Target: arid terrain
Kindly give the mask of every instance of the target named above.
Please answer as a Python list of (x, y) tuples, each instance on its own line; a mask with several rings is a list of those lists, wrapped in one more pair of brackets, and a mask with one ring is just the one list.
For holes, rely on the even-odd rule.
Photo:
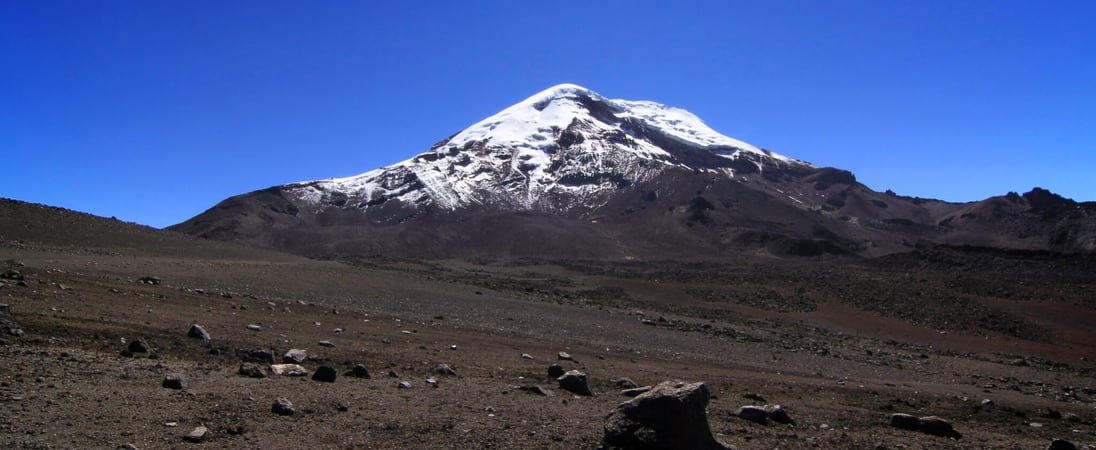
[[(4, 304), (0, 372), (0, 448), (262, 448), (596, 448), (601, 445), (605, 416), (626, 398), (617, 380), (628, 378), (643, 386), (668, 380), (705, 381), (713, 396), (707, 410), (711, 429), (720, 440), (739, 449), (853, 448), (906, 449), (1045, 449), (1057, 438), (1082, 448), (1096, 444), (1096, 256), (932, 246), (874, 259), (831, 256), (792, 259), (740, 254), (716, 260), (423, 260), (374, 257), (316, 260), (184, 235), (42, 206), (4, 200), (0, 204), (0, 303)], [(278, 360), (290, 349), (308, 350), (303, 366), (312, 374), (322, 365), (339, 371), (334, 383), (272, 374), (255, 351), (272, 351)], [(962, 436), (956, 440), (890, 426), (892, 413), (944, 417)], [(587, 373), (594, 396), (578, 396), (561, 389), (546, 370), (556, 364)], [(796, 423), (757, 424), (734, 415), (742, 405), (782, 404)], [(293, 403), (294, 415), (275, 415), (271, 406), (280, 397)], [(164, 388), (165, 375), (183, 375), (186, 389)], [(369, 379), (343, 374), (359, 363), (369, 369)], [(200, 443), (183, 437), (199, 426), (209, 430)], [(209, 340), (187, 336), (194, 323), (208, 331)], [(241, 366), (257, 367), (266, 377), (241, 376)], [(150, 352), (128, 351), (143, 339)], [(456, 374), (437, 373), (443, 363)], [(548, 396), (528, 391), (539, 385)]]

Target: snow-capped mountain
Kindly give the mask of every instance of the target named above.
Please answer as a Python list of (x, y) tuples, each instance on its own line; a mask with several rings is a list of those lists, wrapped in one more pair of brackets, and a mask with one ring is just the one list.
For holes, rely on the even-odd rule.
[(203, 237), (266, 246), (313, 256), (355, 256), (376, 254), (419, 257), (447, 257), (718, 258), (741, 254), (816, 256), (831, 254), (882, 255), (925, 245), (943, 244), (1079, 251), (1096, 250), (1096, 203), (1078, 204), (1041, 190), (961, 204), (876, 192), (863, 185), (848, 171), (811, 165), (720, 134), (687, 111), (653, 102), (609, 99), (581, 86), (563, 84), (547, 89), (461, 131), (408, 160), (355, 176), (287, 184), (232, 197), (172, 229)]
[(419, 207), (432, 206), (451, 211), (472, 205), (507, 209), (563, 212), (579, 206), (592, 209), (605, 203), (612, 192), (650, 179), (672, 166), (733, 177), (791, 165), (809, 165), (717, 133), (688, 111), (648, 101), (611, 100), (578, 85), (562, 84), (543, 91), (473, 125), (434, 146), (428, 152), (399, 163), (351, 177), (298, 183), (287, 187), (288, 194), (305, 203), (356, 207), (366, 209), (394, 201)]

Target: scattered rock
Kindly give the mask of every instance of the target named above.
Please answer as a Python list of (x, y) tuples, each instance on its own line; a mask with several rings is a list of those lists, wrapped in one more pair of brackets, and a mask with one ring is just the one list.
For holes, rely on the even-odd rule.
[(397, 383), (397, 387), (401, 389), (409, 389), (412, 387), (411, 383), (405, 381), (401, 381)]
[(307, 376), (308, 372), (306, 369), (298, 364), (275, 364), (270, 366), (270, 370), (276, 375), (283, 376)]
[(942, 418), (934, 416), (930, 416), (920, 418), (920, 424), (918, 430), (924, 433), (932, 435), (957, 439), (961, 438), (961, 434), (954, 430), (950, 422)]
[(640, 386), (632, 380), (628, 378), (621, 378), (613, 381), (617, 386), (623, 389), (634, 389)]
[(890, 420), (890, 425), (894, 427), (909, 430), (918, 430), (920, 426), (920, 419), (917, 417), (909, 414), (901, 413), (896, 413), (891, 415)]
[(387, 376), (393, 378), (399, 378), (399, 374), (395, 371), (393, 370), (391, 370), (387, 372)]
[(129, 343), (126, 349), (133, 353), (152, 353), (152, 348), (144, 338), (139, 338)]
[(1021, 367), (1025, 367), (1030, 365), (1026, 359), (1022, 358), (1017, 358), (1009, 362), (1011, 365)]
[(561, 388), (576, 394), (586, 396), (593, 396), (593, 393), (590, 389), (588, 384), (587, 375), (577, 370), (571, 370), (557, 378), (560, 388)]
[(316, 370), (312, 376), (312, 380), (322, 382), (327, 382), (332, 383), (336, 381), (337, 373), (336, 369), (329, 366), (319, 366)]
[(735, 412), (735, 416), (745, 420), (765, 425), (768, 424), (769, 415), (765, 408), (751, 405), (741, 407)]
[(561, 365), (557, 364), (551, 364), (547, 369), (547, 373), (550, 378), (558, 378), (563, 375), (566, 371)]
[(573, 357), (569, 354), (565, 352), (561, 351), (557, 354), (559, 360), (574, 361)]
[(158, 285), (162, 282), (161, 278), (153, 276), (148, 276), (138, 279), (138, 283), (153, 285)]
[(201, 339), (207, 341), (211, 339), (207, 331), (201, 326), (197, 324), (193, 324), (187, 333), (188, 337)]
[(12, 280), (23, 280), (26, 278), (19, 271), (11, 269), (13, 270), (8, 270), (0, 274), (0, 278)]
[(209, 431), (207, 427), (203, 426), (198, 426), (184, 436), (183, 439), (188, 442), (197, 443), (204, 441)]
[(547, 391), (537, 385), (528, 385), (526, 386), (521, 386), (517, 388), (520, 390), (542, 396), (550, 396), (551, 394)]
[(254, 331), (261, 331), (262, 329), (261, 325), (255, 324), (249, 324), (245, 327), (249, 330)]
[(445, 364), (438, 364), (433, 371), (439, 374), (451, 376), (456, 376), (457, 374), (454, 369), (452, 369), (449, 365)]
[(695, 449), (702, 450), (715, 449), (724, 450), (730, 448), (716, 439), (712, 434), (708, 422), (706, 408), (711, 396), (705, 383), (686, 383), (663, 382), (648, 392), (620, 405), (607, 416), (604, 428), (603, 445), (609, 448), (650, 449)]
[(184, 375), (175, 373), (177, 374), (169, 374), (164, 377), (162, 384), (164, 388), (179, 390), (184, 390), (188, 387)]
[(253, 361), (269, 364), (276, 364), (276, 355), (274, 351), (268, 350), (254, 350), (248, 353), (248, 358)]
[(279, 398), (273, 402), (272, 407), (272, 412), (279, 415), (286, 416), (293, 415), (295, 412), (294, 406), (292, 404), (288, 399), (284, 398)]
[(120, 444), (114, 449), (117, 450), (140, 450), (136, 446), (130, 443), (122, 443), (124, 444)]
[(621, 394), (628, 397), (635, 397), (644, 393), (648, 392), (653, 389), (651, 386), (643, 386), (645, 387), (640, 387), (622, 390)]
[(526, 353), (522, 353), (524, 354), (521, 354), (521, 358), (524, 359), (531, 360), (536, 359), (531, 355)]
[(747, 393), (743, 395), (743, 399), (744, 398), (764, 403), (766, 400), (764, 397), (758, 394), (754, 393)]
[(265, 378), (266, 376), (265, 372), (258, 366), (247, 364), (239, 366), (238, 374), (252, 378)]
[(1056, 439), (1048, 446), (1047, 450), (1077, 450), (1076, 445), (1071, 442), (1061, 439)]
[(434, 378), (427, 378), (425, 381), (427, 385), (435, 387), (438, 385), (438, 380)]
[(331, 342), (326, 340), (318, 341), (318, 345), (329, 348), (333, 348), (336, 346)]
[(283, 355), (283, 362), (286, 363), (300, 364), (304, 362), (307, 358), (307, 351), (303, 349), (291, 349)]
[(343, 375), (350, 376), (361, 378), (371, 378), (370, 374), (368, 370), (365, 365), (361, 364), (356, 364), (352, 369)]
[(766, 405), (766, 410), (768, 413), (769, 419), (780, 424), (791, 425), (795, 425), (796, 423), (794, 419), (790, 415), (781, 405)]

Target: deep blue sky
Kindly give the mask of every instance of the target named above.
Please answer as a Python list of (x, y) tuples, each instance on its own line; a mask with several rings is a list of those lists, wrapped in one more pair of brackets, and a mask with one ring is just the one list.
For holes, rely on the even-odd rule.
[(656, 101), (691, 110), (719, 132), (789, 156), (850, 170), (873, 189), (967, 202), (1039, 185), (1080, 201), (1096, 198), (1096, 1), (927, 0), (921, 1), (787, 1), (375, 2), (0, 0), (0, 196), (50, 204), (160, 227), (183, 221), (230, 196), (289, 182), (357, 174), (409, 158), (464, 127), (552, 85), (571, 81), (613, 98)]

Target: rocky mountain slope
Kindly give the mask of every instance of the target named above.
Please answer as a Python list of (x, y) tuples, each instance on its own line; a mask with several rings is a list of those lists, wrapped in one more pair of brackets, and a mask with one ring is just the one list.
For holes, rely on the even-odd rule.
[(564, 84), (547, 89), (435, 144), (429, 151), (402, 162), (351, 177), (294, 183), (232, 197), (172, 229), (203, 237), (262, 245), (313, 256), (380, 254), (407, 256), (538, 256), (618, 258), (715, 257), (734, 251), (761, 255), (888, 254), (932, 243), (1065, 251), (1096, 250), (1096, 203), (1079, 204), (1039, 189), (968, 204), (951, 203), (879, 193), (857, 182), (849, 171), (819, 167), (721, 135), (688, 111), (651, 102), (608, 99), (583, 87)]

